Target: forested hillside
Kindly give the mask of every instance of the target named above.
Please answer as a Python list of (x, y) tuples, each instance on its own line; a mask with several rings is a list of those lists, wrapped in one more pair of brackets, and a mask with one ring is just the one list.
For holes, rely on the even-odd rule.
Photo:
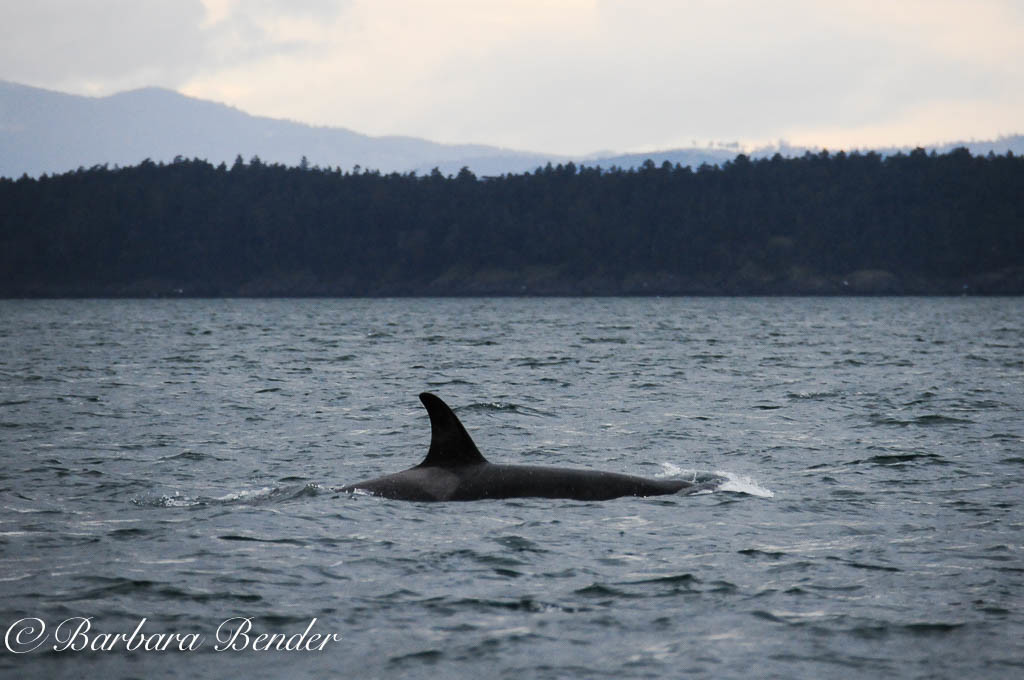
[(720, 167), (645, 166), (630, 171), (563, 165), (494, 178), (478, 178), (466, 169), (456, 176), (396, 174), (274, 165), (239, 158), (231, 168), (195, 159), (122, 168), (97, 167), (38, 179), (0, 180), (0, 296), (629, 294), (1024, 293), (1024, 159), (1014, 155), (977, 157), (959, 148), (947, 154), (815, 154), (753, 161), (742, 155)]

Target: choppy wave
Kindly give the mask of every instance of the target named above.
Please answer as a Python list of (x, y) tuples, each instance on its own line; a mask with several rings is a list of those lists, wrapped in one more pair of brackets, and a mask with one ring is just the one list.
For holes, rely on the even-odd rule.
[(508, 413), (522, 415), (544, 417), (555, 417), (553, 413), (523, 405), (515, 403), (499, 401), (491, 401), (489, 402), (481, 402), (468, 404), (457, 409), (458, 413)]
[[(0, 675), (16, 677), (335, 677), (558, 678), (936, 677), (1003, 678), (1019, 674), (1024, 653), (1024, 614), (1014, 604), (1023, 587), (1024, 502), (1020, 494), (1024, 433), (1020, 299), (780, 299), (483, 300), (246, 300), (0, 301), (0, 424), (4, 439), (0, 496), (0, 622), (90, 616), (98, 631), (129, 632), (143, 615), (152, 631), (211, 632), (227, 616), (248, 615), (262, 632), (298, 633), (316, 617), (318, 630), (341, 633), (342, 643), (316, 655), (182, 654), (0, 655)], [(541, 460), (692, 481), (697, 494), (589, 503), (545, 499), (449, 504), (347, 502), (333, 487), (420, 461), (429, 443), (429, 423), (416, 394), (437, 391), (457, 411), (484, 455), (500, 461)]]
[(264, 487), (257, 489), (246, 489), (230, 492), (214, 497), (198, 495), (193, 496), (180, 492), (170, 495), (143, 495), (131, 498), (131, 502), (139, 506), (181, 508), (216, 505), (257, 505), (269, 503), (280, 503), (315, 496), (323, 491), (318, 483), (310, 483), (301, 486), (279, 487)]

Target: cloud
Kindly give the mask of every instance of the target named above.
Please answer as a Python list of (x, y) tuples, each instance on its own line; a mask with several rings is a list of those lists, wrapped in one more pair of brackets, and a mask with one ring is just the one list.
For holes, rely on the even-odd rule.
[(207, 0), (34, 0), (0, 4), (0, 78), (31, 84), (38, 84), (80, 93), (108, 94), (126, 88), (155, 85), (177, 88), (197, 76), (239, 66), (258, 66), (261, 61), (281, 55), (302, 56), (310, 47), (306, 28), (336, 16), (346, 4), (328, 0)]
[(832, 146), (897, 143), (896, 136), (917, 135), (912, 143), (1016, 131), (1024, 113), (1023, 5), (1013, 0), (902, 0), (898, 3), (869, 0), (777, 0), (647, 0), (637, 3), (614, 0), (248, 0), (67, 2), (36, 0), (0, 8), (0, 78), (76, 91), (109, 92), (129, 86), (162, 85), (262, 114), (380, 134), (408, 134), (443, 141), (476, 141), (545, 151), (582, 153), (600, 148), (635, 149), (688, 145), (693, 138), (759, 143), (783, 137), (810, 144), (816, 134)]
[(0, 4), (0, 78), (80, 92), (109, 92), (112, 88), (149, 84), (182, 82), (200, 66), (207, 55), (207, 46), (199, 26), (206, 11), (198, 0), (182, 0), (170, 3), (159, 0), (84, 0), (77, 2), (57, 0), (33, 0), (29, 2), (13, 2)]

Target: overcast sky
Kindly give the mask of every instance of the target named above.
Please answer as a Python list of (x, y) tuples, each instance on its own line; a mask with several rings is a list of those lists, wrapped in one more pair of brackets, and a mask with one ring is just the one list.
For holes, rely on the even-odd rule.
[(644, 151), (720, 141), (755, 145), (784, 139), (795, 144), (840, 148), (933, 143), (1024, 132), (1024, 0), (52, 0), (0, 1), (0, 79), (80, 94), (103, 95), (150, 84), (229, 104), (251, 113), (375, 134), (403, 134), (447, 142), (479, 142), (526, 150), (579, 155), (599, 150)]

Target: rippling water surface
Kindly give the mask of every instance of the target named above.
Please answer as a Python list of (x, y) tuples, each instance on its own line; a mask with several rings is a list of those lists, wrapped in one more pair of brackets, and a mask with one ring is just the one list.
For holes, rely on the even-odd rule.
[[(222, 677), (627, 678), (1018, 677), (1024, 670), (1024, 494), (1024, 306), (1020, 299), (840, 299), (0, 301), (0, 633), (0, 674), (6, 677)], [(334, 492), (333, 487), (418, 464), (426, 450), (430, 425), (415, 395), (433, 390), (454, 407), (487, 458), (497, 462), (586, 467), (651, 476), (722, 476), (727, 481), (706, 495), (586, 502), (532, 499), (441, 504), (408, 503)], [(260, 633), (287, 635), (336, 634), (320, 651), (258, 651), (249, 646), (216, 651), (218, 625), (237, 616), (251, 619), (250, 643)], [(110, 651), (54, 649), (80, 617), (90, 617), (90, 644), (101, 646), (120, 633), (197, 635), (195, 651), (126, 649), (123, 641)]]

